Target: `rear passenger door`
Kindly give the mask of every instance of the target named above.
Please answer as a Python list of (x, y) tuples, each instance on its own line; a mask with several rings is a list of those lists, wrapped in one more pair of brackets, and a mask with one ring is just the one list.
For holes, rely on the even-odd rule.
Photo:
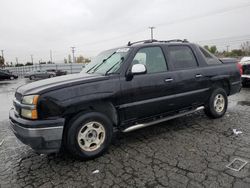
[(176, 83), (178, 90), (178, 94), (176, 98), (176, 102), (178, 102), (178, 106), (184, 108), (190, 106), (198, 106), (204, 103), (205, 99), (208, 95), (209, 89), (209, 82), (208, 78), (204, 77), (202, 68), (200, 68), (197, 59), (191, 46), (183, 44), (184, 45), (180, 44), (176, 45), (168, 45), (166, 51), (169, 64), (171, 70), (177, 77)]

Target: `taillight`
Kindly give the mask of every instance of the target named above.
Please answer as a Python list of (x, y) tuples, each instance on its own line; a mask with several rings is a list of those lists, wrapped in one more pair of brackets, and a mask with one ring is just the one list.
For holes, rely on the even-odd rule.
[(239, 63), (237, 63), (237, 66), (239, 70), (241, 76), (243, 73), (243, 69), (241, 64)]

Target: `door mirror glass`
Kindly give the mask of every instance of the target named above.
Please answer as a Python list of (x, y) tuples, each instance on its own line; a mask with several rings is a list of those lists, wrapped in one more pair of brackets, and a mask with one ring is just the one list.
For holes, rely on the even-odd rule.
[(147, 69), (146, 71), (146, 66), (142, 64), (134, 64), (132, 67), (131, 72), (133, 75), (138, 74), (142, 74), (146, 73)]

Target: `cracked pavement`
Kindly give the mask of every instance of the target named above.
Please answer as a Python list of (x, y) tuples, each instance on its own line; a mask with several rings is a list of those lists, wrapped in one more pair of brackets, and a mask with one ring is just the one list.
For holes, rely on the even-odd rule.
[[(104, 155), (96, 159), (87, 161), (79, 161), (65, 154), (49, 155), (38, 155), (33, 150), (19, 142), (8, 127), (8, 114), (14, 90), (17, 86), (25, 81), (21, 80), (8, 83), (0, 85), (0, 95), (1, 101), (0, 114), (0, 142), (4, 141), (0, 147), (0, 187), (102, 187), (186, 187), (190, 188), (207, 187), (227, 187), (246, 188), (250, 187), (250, 163), (238, 172), (233, 171), (225, 167), (235, 158), (241, 158), (250, 162), (250, 92), (250, 88), (243, 88), (241, 93), (229, 98), (230, 103), (227, 112), (223, 118), (219, 119), (210, 119), (202, 112), (198, 112), (193, 114), (129, 133), (117, 133), (108, 152)], [(233, 133), (233, 128), (244, 133), (237, 135)]]

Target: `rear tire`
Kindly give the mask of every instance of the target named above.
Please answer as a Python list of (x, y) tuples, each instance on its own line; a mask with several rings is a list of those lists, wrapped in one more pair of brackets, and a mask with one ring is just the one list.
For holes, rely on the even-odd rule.
[(54, 77), (54, 75), (49, 75), (49, 79), (50, 78)]
[(12, 75), (10, 78), (10, 80), (14, 80), (15, 79)]
[(218, 88), (214, 90), (211, 95), (208, 102), (205, 107), (205, 111), (204, 109), (206, 115), (211, 118), (218, 118), (222, 117), (225, 113), (227, 109), (228, 104), (228, 100), (226, 92), (223, 88)]
[(67, 151), (68, 151), (76, 157), (82, 159), (91, 159), (99, 156), (103, 154), (108, 148), (111, 142), (113, 133), (113, 129), (112, 124), (108, 117), (98, 112), (89, 112), (89, 113), (77, 116), (78, 117), (73, 118), (73, 121), (70, 121), (66, 128), (64, 136), (64, 143), (66, 147)]

